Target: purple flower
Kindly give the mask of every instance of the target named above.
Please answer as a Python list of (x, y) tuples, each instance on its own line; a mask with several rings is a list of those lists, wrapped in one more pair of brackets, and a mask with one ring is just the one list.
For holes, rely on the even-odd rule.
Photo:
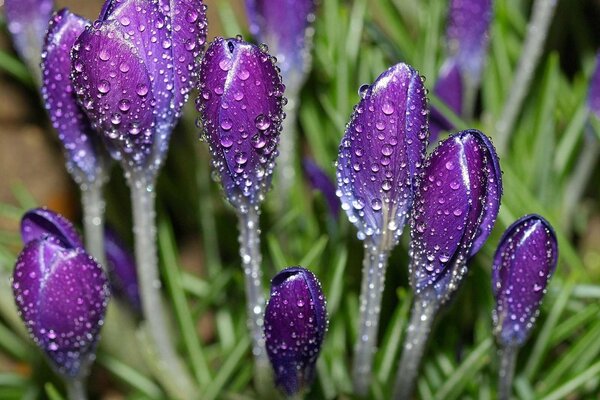
[(54, 5), (54, 0), (5, 0), (5, 12), (9, 30), (12, 36), (15, 47), (21, 58), (26, 61), (30, 68), (35, 71), (39, 71), (40, 56), (42, 52), (42, 47), (45, 35)]
[(113, 157), (123, 161), (126, 169), (143, 171), (153, 178), (166, 155), (170, 134), (180, 115), (182, 107), (195, 82), (199, 55), (203, 48), (206, 36), (206, 24), (205, 7), (200, 0), (162, 1), (133, 0), (109, 1), (105, 5), (98, 20), (78, 38), (73, 48), (73, 81), (78, 97), (95, 129), (102, 133)]
[(322, 193), (327, 203), (330, 212), (333, 217), (337, 219), (340, 211), (340, 201), (335, 192), (336, 192), (335, 186), (333, 182), (329, 177), (315, 162), (307, 158), (303, 160), (303, 168), (311, 186)]
[(107, 268), (109, 272), (112, 292), (116, 295), (125, 298), (135, 311), (141, 311), (142, 307), (139, 292), (138, 281), (135, 261), (130, 251), (123, 242), (112, 229), (107, 228), (105, 232), (104, 240), (107, 264)]
[(287, 395), (293, 395), (311, 384), (314, 378), (315, 366), (328, 324), (325, 299), (322, 292), (320, 283), (312, 272), (302, 267), (290, 267), (278, 273), (271, 282), (271, 296), (265, 311), (264, 324), (267, 352), (275, 373), (276, 383)]
[(21, 220), (21, 236), (24, 243), (25, 244), (51, 236), (60, 243), (63, 247), (70, 248), (84, 247), (82, 240), (74, 227), (70, 221), (62, 215), (44, 207), (45, 208), (38, 208), (27, 211), (23, 216)]
[[(409, 66), (402, 63), (392, 67), (379, 76), (371, 86), (361, 88), (361, 100), (355, 109), (340, 145), (337, 166), (337, 185), (343, 208), (348, 215), (350, 220), (359, 229), (359, 238), (370, 237), (377, 241), (384, 237), (392, 239), (389, 244), (395, 244), (401, 234), (412, 203), (416, 178), (422, 166), (427, 140), (427, 106), (426, 91), (419, 73)], [(386, 235), (387, 231), (394, 236)]]
[[(451, 60), (443, 66), (437, 81), (434, 87), (434, 93), (440, 100), (444, 102), (446, 106), (456, 114), (461, 116), (463, 108), (463, 80), (459, 69), (454, 60)], [(430, 127), (430, 138), (432, 142), (436, 140), (442, 131), (451, 131), (455, 126), (434, 107), (432, 107), (429, 121)]]
[(546, 291), (547, 284), (555, 269), (558, 255), (558, 246), (555, 234), (551, 226), (545, 219), (538, 215), (531, 214), (523, 217), (512, 224), (505, 232), (501, 239), (494, 257), (492, 276), (493, 292), (496, 302), (493, 314), (494, 330), (497, 339), (501, 345), (513, 347), (522, 345), (525, 341), (534, 324), (539, 311), (539, 306)]
[(466, 264), (468, 258), (474, 255), (488, 237), (496, 218), (502, 193), (500, 171), (496, 153), (489, 139), (478, 130), (468, 130), (457, 133), (441, 143), (427, 159), (423, 173), (420, 178), (411, 221), (410, 268), (411, 274), (411, 283), (417, 295), (426, 289), (432, 289), (437, 299), (442, 302), (446, 301), (454, 291), (467, 271)]
[(595, 67), (589, 86), (587, 100), (588, 109), (597, 117), (595, 118), (600, 118), (600, 52), (596, 56), (596, 63)]
[(276, 156), (283, 115), (282, 111), (284, 87), (272, 57), (258, 47), (243, 41), (239, 37), (235, 39), (216, 38), (209, 46), (202, 60), (200, 71), (200, 94), (197, 104), (206, 139), (209, 145), (214, 169), (218, 172), (227, 199), (235, 206), (256, 205), (261, 202), (270, 185)]
[(81, 377), (86, 375), (94, 354), (109, 297), (108, 282), (99, 264), (78, 245), (82, 241), (78, 238), (71, 243), (73, 230), (65, 219), (47, 210), (38, 209), (30, 212), (24, 216), (22, 224), (23, 238), (26, 245), (17, 260), (12, 283), (13, 291), (18, 311), (34, 341), (46, 354), (58, 372), (67, 377)]
[(246, 8), (250, 23), (250, 32), (259, 42), (267, 44), (277, 59), (280, 66), (286, 85), (296, 86), (300, 84), (310, 63), (310, 54), (309, 49), (312, 33), (311, 25), (315, 18), (316, 0), (246, 0)]
[(103, 168), (106, 162), (105, 151), (91, 127), (90, 122), (78, 103), (70, 80), (71, 68), (70, 52), (75, 41), (91, 22), (64, 9), (54, 14), (49, 25), (42, 56), (42, 95), (53, 125), (57, 132), (65, 150), (68, 170), (78, 183), (94, 183), (103, 173)]

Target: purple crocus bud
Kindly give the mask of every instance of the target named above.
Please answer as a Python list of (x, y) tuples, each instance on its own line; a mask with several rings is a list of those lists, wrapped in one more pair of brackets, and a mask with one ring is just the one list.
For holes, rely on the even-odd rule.
[(66, 377), (73, 378), (85, 377), (93, 358), (109, 297), (109, 290), (107, 280), (102, 269), (91, 256), (86, 253), (82, 247), (68, 247), (53, 235), (28, 242), (17, 260), (12, 283), (13, 292), (19, 313), (34, 341), (45, 353), (57, 371)]
[(501, 239), (494, 257), (492, 276), (493, 292), (496, 302), (493, 314), (494, 331), (498, 341), (502, 346), (510, 347), (521, 346), (525, 341), (534, 324), (539, 311), (539, 307), (546, 290), (547, 285), (556, 267), (558, 254), (558, 246), (555, 234), (550, 224), (539, 215), (531, 214), (523, 217), (512, 224), (505, 232)]
[(311, 26), (315, 18), (316, 0), (246, 0), (246, 7), (250, 23), (250, 32), (259, 42), (267, 44), (277, 59), (286, 85), (296, 87), (301, 84), (310, 63), (310, 53), (309, 49), (313, 30)]
[(417, 294), (432, 289), (438, 302), (444, 303), (456, 289), (467, 270), (466, 265), (467, 259), (474, 254), (472, 250), (484, 242), (492, 228), (497, 214), (500, 201), (501, 191), (498, 171), (497, 156), (491, 143), (482, 133), (476, 130), (466, 130), (453, 135), (439, 145), (426, 161), (423, 174), (420, 178), (411, 221), (410, 268), (412, 286)]
[(339, 199), (336, 195), (336, 189), (334, 183), (330, 178), (315, 162), (307, 158), (303, 160), (303, 168), (311, 186), (322, 193), (327, 203), (330, 212), (333, 217), (337, 219), (339, 215), (341, 205)]
[(236, 207), (243, 207), (247, 205), (256, 205), (261, 202), (270, 185), (276, 156), (283, 114), (282, 110), (284, 86), (272, 57), (260, 48), (244, 41), (240, 37), (233, 39), (216, 38), (209, 46), (202, 60), (200, 71), (200, 94), (197, 105), (206, 138), (209, 144), (214, 169), (218, 172), (226, 196), (230, 203)]
[(337, 177), (338, 195), (350, 220), (358, 229), (360, 238), (371, 237), (375, 242), (387, 237), (387, 247), (396, 244), (401, 233), (412, 204), (416, 178), (422, 166), (427, 142), (427, 101), (422, 79), (416, 70), (405, 64), (401, 63), (388, 69), (370, 86), (361, 88), (361, 100), (355, 109), (340, 145), (337, 166)]
[(203, 47), (206, 35), (205, 7), (200, 0), (165, 1), (130, 0), (108, 1), (102, 12), (100, 18), (77, 39), (72, 51), (73, 71), (72, 78), (78, 97), (95, 129), (102, 133), (113, 157), (122, 161), (127, 170), (143, 171), (150, 177), (154, 177), (166, 155), (170, 134), (181, 113), (181, 109), (195, 81), (199, 54)]
[(313, 273), (303, 267), (291, 267), (281, 271), (271, 280), (271, 297), (266, 307), (264, 321), (267, 352), (275, 373), (276, 384), (288, 395), (292, 395), (309, 386), (314, 378), (315, 366), (328, 324), (325, 299), (319, 282)]
[[(456, 114), (461, 116), (463, 107), (463, 83), (461, 73), (454, 60), (451, 60), (443, 66), (437, 81), (434, 87), (434, 92), (437, 97), (444, 102), (446, 106)], [(434, 107), (432, 107), (429, 121), (430, 129), (430, 139), (432, 143), (439, 137), (440, 132), (453, 130), (455, 126)]]
[(588, 92), (587, 100), (587, 104), (589, 111), (597, 117), (595, 118), (600, 118), (600, 52), (596, 56), (596, 61), (595, 68), (590, 81)]
[(91, 22), (64, 9), (54, 14), (50, 21), (42, 56), (42, 95), (53, 125), (57, 132), (65, 150), (68, 170), (78, 183), (94, 183), (102, 175), (106, 161), (105, 151), (92, 128), (87, 117), (79, 105), (70, 80), (71, 68), (70, 52), (75, 41)]
[(27, 211), (21, 219), (21, 236), (24, 243), (25, 244), (51, 236), (60, 243), (63, 247), (70, 248), (84, 247), (83, 243), (78, 233), (70, 221), (60, 214), (46, 208), (38, 208)]
[(5, 0), (5, 12), (8, 28), (12, 36), (15, 47), (21, 58), (26, 61), (31, 70), (35, 72), (39, 80), (39, 62), (45, 35), (52, 12), (54, 4), (54, 0)]
[(116, 295), (125, 298), (135, 311), (141, 311), (141, 301), (139, 293), (138, 281), (135, 261), (130, 251), (123, 242), (112, 229), (106, 228), (105, 233), (104, 242), (106, 254), (107, 265), (110, 277), (112, 292)]

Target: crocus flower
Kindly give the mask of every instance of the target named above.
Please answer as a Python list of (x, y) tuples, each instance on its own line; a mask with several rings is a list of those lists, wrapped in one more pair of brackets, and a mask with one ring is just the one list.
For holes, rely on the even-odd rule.
[[(442, 67), (437, 81), (434, 87), (434, 93), (455, 113), (460, 116), (468, 115), (472, 110), (475, 94), (480, 82), (489, 40), (489, 30), (493, 14), (493, 0), (451, 0), (449, 5), (448, 22), (446, 34), (447, 59)], [(436, 140), (440, 132), (446, 130), (451, 130), (455, 127), (434, 107), (431, 112), (430, 133), (432, 142)]]
[(259, 204), (269, 188), (274, 167), (281, 123), (283, 117), (282, 108), (284, 87), (272, 57), (258, 47), (243, 41), (240, 37), (233, 39), (216, 38), (209, 46), (202, 60), (200, 71), (200, 95), (197, 102), (205, 135), (210, 148), (214, 168), (218, 173), (226, 196), (230, 203), (236, 207)]
[(334, 183), (326, 173), (315, 162), (307, 158), (303, 160), (303, 168), (307, 178), (311, 186), (322, 193), (327, 203), (331, 215), (336, 219), (338, 218), (341, 206), (340, 201), (336, 194), (336, 189)]
[(108, 270), (111, 283), (112, 292), (116, 295), (126, 299), (136, 312), (141, 310), (141, 305), (135, 261), (130, 251), (126, 246), (118, 235), (111, 229), (107, 228), (105, 231), (105, 240), (104, 240)]
[(328, 324), (325, 298), (322, 292), (320, 283), (313, 273), (303, 267), (291, 267), (279, 272), (271, 281), (271, 296), (265, 311), (265, 335), (268, 355), (274, 370), (277, 385), (288, 395), (293, 395), (310, 386), (314, 378), (315, 366)]
[(120, 1), (107, 1), (98, 20), (78, 38), (73, 48), (73, 81), (78, 97), (95, 129), (102, 134), (114, 159), (121, 160), (128, 171), (144, 171), (147, 176), (154, 178), (166, 154), (170, 135), (181, 113), (182, 108), (195, 81), (199, 55), (202, 50), (206, 36), (206, 24), (205, 7), (201, 0), (165, 1), (124, 0)]
[(91, 127), (89, 120), (79, 105), (70, 80), (71, 70), (71, 62), (70, 55), (72, 47), (76, 40), (90, 23), (87, 19), (72, 13), (66, 8), (54, 14), (50, 21), (42, 55), (42, 92), (45, 105), (54, 127), (57, 131), (66, 153), (67, 167), (74, 179), (80, 184), (94, 184), (98, 179), (102, 179), (106, 162), (105, 151)]
[(309, 49), (313, 30), (311, 26), (315, 18), (316, 0), (246, 0), (246, 8), (250, 23), (250, 32), (259, 42), (267, 44), (279, 63), (285, 84), (295, 88), (300, 86), (310, 63), (310, 53)]
[(555, 234), (550, 224), (542, 216), (531, 214), (520, 218), (507, 229), (501, 239), (494, 257), (492, 280), (493, 293), (496, 303), (493, 315), (494, 331), (498, 341), (503, 346), (521, 346), (525, 341), (534, 324), (539, 311), (539, 306), (546, 291), (547, 284), (555, 269), (558, 255), (558, 247)]
[(15, 47), (19, 55), (27, 64), (38, 80), (40, 79), (39, 66), (44, 38), (52, 12), (54, 4), (54, 0), (5, 0), (4, 5), (6, 18), (8, 25), (8, 29), (12, 36)]
[(415, 200), (413, 215), (411, 222), (411, 283), (417, 295), (426, 290), (432, 289), (436, 301), (445, 302), (455, 290), (467, 271), (466, 263), (484, 243), (493, 228), (499, 208), (502, 192), (501, 173), (497, 156), (491, 141), (483, 134), (476, 130), (466, 130), (453, 135), (437, 147), (432, 155), (427, 159)]
[(23, 220), (23, 227), (25, 247), (18, 257), (14, 272), (12, 286), (19, 313), (34, 341), (45, 353), (57, 371), (68, 379), (81, 379), (87, 374), (89, 366), (94, 357), (95, 350), (109, 297), (109, 291), (107, 279), (98, 263), (80, 247), (72, 244), (82, 243), (80, 239), (71, 241), (74, 230), (67, 220), (50, 211), (37, 209), (27, 213)]

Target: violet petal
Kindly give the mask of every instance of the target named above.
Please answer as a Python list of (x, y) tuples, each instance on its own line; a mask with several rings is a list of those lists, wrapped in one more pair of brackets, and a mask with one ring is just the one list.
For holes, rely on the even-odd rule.
[(59, 240), (51, 236), (46, 237), (29, 242), (18, 257), (13, 277), (12, 287), (19, 313), (34, 341), (43, 350), (59, 373), (69, 377), (80, 377), (87, 374), (87, 368), (92, 359), (98, 339), (109, 297), (107, 280), (101, 267), (81, 248), (64, 248)]
[(59, 241), (61, 246), (67, 248), (83, 248), (84, 246), (80, 236), (70, 221), (60, 214), (46, 208), (36, 208), (28, 211), (24, 214), (21, 220), (21, 236), (24, 244), (50, 236), (52, 236)]
[(512, 224), (505, 232), (495, 253), (492, 277), (493, 292), (496, 302), (493, 317), (495, 335), (502, 346), (519, 346), (524, 343), (534, 324), (539, 311), (539, 307), (546, 290), (549, 281), (555, 269), (558, 255), (558, 246), (554, 231), (549, 223), (539, 215), (531, 214), (523, 217)]
[[(456, 114), (461, 116), (463, 105), (463, 83), (461, 73), (458, 67), (453, 60), (444, 64), (434, 87), (434, 93), (440, 100), (444, 102), (446, 106)], [(429, 121), (430, 127), (430, 142), (433, 143), (437, 140), (441, 131), (451, 131), (455, 126), (434, 107), (432, 107)]]
[(112, 291), (115, 295), (125, 298), (136, 311), (141, 311), (141, 302), (138, 283), (135, 260), (131, 252), (113, 230), (106, 228), (104, 239), (107, 265), (110, 277)]
[(328, 324), (326, 306), (326, 302), (319, 282), (312, 272), (301, 267), (291, 267), (279, 272), (271, 281), (271, 297), (266, 307), (264, 321), (267, 352), (275, 373), (276, 384), (287, 394), (293, 395), (311, 384), (314, 378), (315, 366)]
[(371, 236), (377, 241), (389, 231), (393, 234), (390, 243), (396, 244), (402, 231), (412, 204), (416, 177), (422, 167), (427, 141), (427, 106), (426, 91), (419, 73), (409, 66), (402, 63), (392, 67), (379, 76), (371, 86), (361, 88), (361, 100), (356, 107), (340, 144), (337, 165), (337, 178), (338, 194), (341, 198), (343, 208), (358, 229), (360, 237)]
[(303, 168), (308, 179), (312, 187), (322, 193), (327, 203), (330, 212), (333, 217), (337, 219), (339, 215), (341, 205), (340, 200), (335, 193), (336, 189), (334, 183), (330, 178), (315, 162), (307, 158), (303, 160)]
[(246, 8), (250, 23), (250, 32), (259, 42), (267, 44), (277, 59), (281, 69), (286, 85), (297, 85), (301, 82), (309, 64), (309, 50), (311, 38), (311, 25), (315, 18), (316, 0), (246, 0)]
[(54, 14), (50, 22), (42, 56), (42, 95), (53, 125), (56, 130), (66, 152), (67, 168), (78, 183), (87, 183), (94, 182), (102, 172), (105, 161), (105, 151), (85, 114), (78, 104), (70, 79), (71, 67), (70, 51), (75, 41), (90, 22), (66, 9), (63, 9)]
[(488, 179), (494, 175), (493, 161), (488, 157), (489, 151), (483, 134), (476, 130), (466, 130), (453, 135), (439, 145), (425, 162), (425, 167), (418, 186), (411, 222), (411, 282), (417, 294), (426, 288), (433, 288), (438, 299), (444, 303), (456, 288), (466, 271), (466, 262), (484, 217)]
[(54, 0), (5, 0), (4, 5), (6, 18), (9, 30), (12, 36), (15, 47), (21, 58), (26, 61), (29, 67), (38, 71), (44, 38), (53, 10), (54, 4)]
[(282, 110), (284, 87), (272, 57), (258, 47), (241, 40), (217, 38), (209, 46), (202, 60), (200, 72), (200, 94), (197, 105), (206, 138), (209, 144), (214, 169), (218, 172), (226, 197), (236, 207), (246, 204), (256, 205), (261, 202), (270, 184), (277, 152), (277, 148), (283, 115)]

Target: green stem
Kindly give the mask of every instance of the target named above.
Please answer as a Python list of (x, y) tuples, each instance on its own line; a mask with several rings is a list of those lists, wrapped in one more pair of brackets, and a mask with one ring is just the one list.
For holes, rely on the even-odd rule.
[(378, 328), (382, 296), (384, 290), (385, 274), (388, 260), (389, 252), (370, 242), (365, 242), (364, 248), (363, 272), (360, 299), (360, 320), (358, 334), (358, 339), (356, 344), (353, 369), (353, 383), (355, 392), (364, 397), (368, 392), (371, 379), (373, 358), (376, 351)]
[(66, 381), (68, 400), (87, 400), (87, 396), (84, 381), (80, 378), (71, 378)]
[(518, 347), (505, 347), (500, 350), (500, 362), (499, 377), (498, 396), (498, 400), (509, 400), (511, 397), (513, 379), (518, 351)]
[(83, 215), (84, 234), (86, 247), (88, 251), (98, 262), (106, 270), (106, 262), (104, 240), (105, 208), (105, 203), (103, 195), (103, 191), (104, 179), (99, 179), (95, 183), (85, 183), (80, 186)]
[(148, 333), (159, 359), (158, 369), (167, 377), (172, 384), (170, 390), (177, 390), (172, 395), (178, 398), (191, 398), (194, 391), (192, 381), (180, 362), (172, 343), (161, 299), (161, 283), (159, 275), (156, 242), (155, 207), (155, 200), (154, 181), (145, 177), (143, 173), (132, 175), (129, 181), (131, 192), (134, 226), (135, 252), (141, 300), (144, 317), (147, 324)]
[(415, 297), (411, 314), (410, 324), (407, 329), (404, 347), (396, 379), (393, 398), (396, 399), (406, 400), (410, 399), (413, 392), (424, 351), (431, 329), (435, 315), (440, 305), (438, 300), (427, 292), (423, 292)]

